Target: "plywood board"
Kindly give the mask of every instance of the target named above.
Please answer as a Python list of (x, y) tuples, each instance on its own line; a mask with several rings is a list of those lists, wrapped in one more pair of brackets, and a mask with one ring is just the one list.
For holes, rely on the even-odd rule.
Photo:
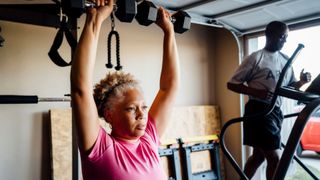
[[(164, 136), (163, 134), (162, 141), (164, 142), (169, 139), (171, 140), (178, 138), (185, 138), (215, 134), (219, 134), (220, 128), (220, 117), (219, 110), (218, 106), (189, 106), (185, 107), (175, 107), (172, 114), (166, 130)], [(210, 156), (209, 151), (204, 151), (202, 152), (192, 153), (190, 157), (191, 157), (192, 167), (192, 172), (200, 172), (212, 169), (210, 161)], [(163, 165), (169, 174), (171, 173), (168, 168), (168, 161), (163, 156)]]
[(72, 179), (72, 130), (71, 125), (72, 127), (71, 114), (71, 109), (51, 109), (49, 113), (50, 113), (51, 127), (51, 139), (52, 171), (52, 178), (55, 180), (68, 180)]
[(182, 137), (190, 137), (208, 135), (215, 134), (219, 133), (220, 127), (220, 119), (219, 108), (216, 106), (189, 106), (185, 107), (175, 107), (172, 112), (171, 116), (171, 120), (169, 122), (165, 132), (162, 139), (168, 139)]

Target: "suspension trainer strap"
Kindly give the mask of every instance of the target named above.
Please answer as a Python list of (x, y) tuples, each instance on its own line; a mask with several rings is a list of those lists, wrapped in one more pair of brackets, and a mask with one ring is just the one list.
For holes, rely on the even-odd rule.
[(58, 51), (61, 45), (63, 40), (63, 36), (65, 35), (68, 43), (70, 46), (72, 50), (73, 53), (75, 49), (77, 44), (77, 43), (76, 39), (75, 39), (70, 31), (67, 26), (67, 22), (62, 20), (60, 28), (57, 33), (56, 35), (53, 43), (48, 54), (51, 60), (57, 65), (61, 67), (70, 66), (72, 61), (69, 62), (69, 63), (64, 60), (60, 55)]

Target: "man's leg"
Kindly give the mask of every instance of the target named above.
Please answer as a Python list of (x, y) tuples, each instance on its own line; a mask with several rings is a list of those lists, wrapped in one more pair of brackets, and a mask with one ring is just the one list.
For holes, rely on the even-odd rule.
[(262, 163), (265, 159), (264, 154), (262, 150), (258, 148), (254, 148), (253, 150), (253, 154), (249, 157), (245, 165), (244, 172), (249, 179), (251, 179), (255, 173), (257, 169)]
[(277, 151), (277, 150), (265, 150), (263, 151), (265, 156), (267, 160), (267, 168), (266, 172), (267, 180), (271, 180), (275, 172), (277, 165), (279, 161), (280, 157)]

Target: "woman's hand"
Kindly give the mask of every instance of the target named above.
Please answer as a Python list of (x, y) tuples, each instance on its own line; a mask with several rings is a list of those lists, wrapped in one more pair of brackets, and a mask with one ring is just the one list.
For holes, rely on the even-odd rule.
[(96, 5), (93, 7), (91, 7), (87, 9), (87, 14), (92, 16), (95, 19), (100, 21), (101, 22), (108, 18), (113, 11), (114, 9), (114, 0), (107, 0), (109, 1), (101, 0), (94, 0), (90, 1), (92, 2)]
[(165, 33), (170, 33), (174, 32), (173, 23), (171, 21), (171, 15), (168, 11), (161, 7), (158, 10), (158, 17), (156, 23), (163, 31)]

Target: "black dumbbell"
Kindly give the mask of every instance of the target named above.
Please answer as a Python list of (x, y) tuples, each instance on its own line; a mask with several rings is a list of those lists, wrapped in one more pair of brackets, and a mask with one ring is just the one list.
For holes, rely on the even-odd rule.
[(123, 22), (132, 22), (137, 13), (137, 5), (135, 0), (116, 0), (116, 7), (115, 14), (118, 19)]
[[(157, 20), (158, 9), (151, 1), (147, 1), (145, 0), (143, 1), (137, 5), (137, 9), (138, 11), (135, 17), (139, 24), (146, 26), (148, 26)], [(187, 13), (181, 10), (176, 12), (176, 13), (172, 15), (172, 21), (174, 25), (174, 28), (175, 32), (179, 33), (183, 33), (188, 30), (190, 29), (191, 23), (191, 16)]]

